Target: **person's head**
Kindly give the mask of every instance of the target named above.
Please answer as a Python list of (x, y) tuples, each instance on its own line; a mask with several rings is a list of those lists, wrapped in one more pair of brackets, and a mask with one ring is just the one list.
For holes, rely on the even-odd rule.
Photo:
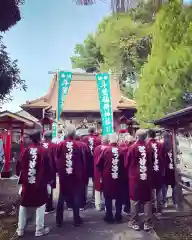
[(114, 132), (115, 133), (110, 134), (109, 137), (109, 141), (111, 144), (118, 143), (118, 134)]
[(163, 143), (165, 147), (166, 150), (167, 148), (168, 152), (170, 150), (172, 145), (172, 141), (170, 133), (167, 131), (165, 131), (162, 136), (163, 136)]
[(52, 131), (47, 131), (46, 133), (45, 131), (44, 138), (46, 141), (51, 141), (52, 139)]
[(132, 143), (134, 140), (133, 136), (129, 135), (131, 134), (126, 134), (125, 138), (125, 142), (128, 143)]
[(102, 143), (105, 144), (109, 142), (109, 136), (108, 135), (104, 135), (103, 137), (102, 135)]
[(96, 131), (95, 127), (91, 126), (90, 128), (89, 126), (88, 133), (91, 134), (95, 134), (96, 132)]
[(156, 138), (156, 134), (155, 130), (151, 129), (149, 129), (148, 132), (148, 138), (156, 139), (154, 138)]
[(41, 138), (41, 134), (39, 131), (31, 134), (30, 135), (30, 140), (33, 142), (31, 143), (38, 144), (40, 142)]
[(74, 125), (70, 124), (72, 125), (68, 125), (66, 128), (66, 134), (67, 138), (75, 138), (76, 134), (76, 130)]
[(80, 135), (76, 133), (75, 137), (76, 138), (74, 139), (79, 141), (80, 139)]
[(146, 137), (146, 130), (142, 129), (140, 129), (136, 131), (136, 139), (138, 140), (145, 141)]

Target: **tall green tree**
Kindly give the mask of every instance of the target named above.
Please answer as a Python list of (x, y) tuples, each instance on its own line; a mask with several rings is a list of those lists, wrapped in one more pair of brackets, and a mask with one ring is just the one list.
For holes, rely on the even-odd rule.
[(143, 126), (148, 126), (145, 122), (147, 120), (154, 120), (160, 118), (165, 114), (186, 106), (186, 96), (189, 96), (192, 91), (192, 57), (191, 59), (192, 51), (192, 9), (189, 7), (184, 7), (177, 1), (170, 1), (169, 3), (165, 4), (157, 15), (153, 30), (152, 50), (147, 62), (144, 66), (142, 70), (139, 87), (136, 93), (137, 108), (137, 118)]
[(100, 70), (100, 67), (104, 60), (103, 59), (103, 55), (102, 55), (99, 47), (97, 46), (95, 36), (90, 34), (84, 41), (83, 44), (77, 44), (75, 47), (74, 54), (75, 55), (71, 57), (72, 67), (75, 68), (79, 68), (84, 70), (87, 72), (96, 72)]

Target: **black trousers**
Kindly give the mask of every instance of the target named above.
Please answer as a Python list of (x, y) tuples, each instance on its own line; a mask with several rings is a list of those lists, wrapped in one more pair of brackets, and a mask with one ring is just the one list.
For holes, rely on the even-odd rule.
[(81, 206), (82, 202), (82, 193), (84, 189), (83, 187), (79, 187), (75, 190), (77, 191), (69, 198), (66, 198), (61, 191), (59, 194), (59, 197), (56, 212), (56, 223), (58, 224), (62, 224), (63, 220), (64, 208), (64, 202), (70, 203), (72, 206), (73, 213), (73, 217), (74, 221), (78, 221), (80, 219), (80, 215), (79, 210)]
[[(113, 218), (113, 207), (112, 200), (114, 199), (109, 198), (105, 198), (106, 213), (106, 217), (109, 218)], [(116, 211), (115, 216), (116, 218), (121, 217), (122, 209), (122, 199), (117, 199), (119, 198), (115, 199), (115, 205)]]
[(51, 193), (48, 197), (48, 199), (46, 205), (46, 211), (48, 212), (52, 210), (53, 210), (53, 189), (51, 189)]

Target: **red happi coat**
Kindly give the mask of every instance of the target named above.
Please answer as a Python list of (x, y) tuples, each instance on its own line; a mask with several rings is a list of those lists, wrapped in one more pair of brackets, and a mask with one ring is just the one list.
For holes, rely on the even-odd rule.
[(77, 140), (78, 143), (81, 148), (83, 155), (84, 167), (85, 167), (84, 171), (86, 175), (85, 182), (85, 183), (87, 186), (89, 181), (88, 166), (88, 159), (90, 159), (90, 152), (87, 144), (84, 142), (80, 140)]
[(87, 174), (85, 171), (86, 167), (84, 161), (83, 153), (82, 151), (82, 147), (79, 143), (79, 142), (70, 138), (67, 138), (67, 139), (59, 144), (57, 150), (57, 154), (56, 165), (58, 173), (60, 186), (60, 190), (65, 197), (69, 198), (73, 197), (76, 192), (77, 189), (84, 187), (87, 180)]
[(28, 207), (39, 207), (45, 204), (47, 200), (48, 195), (47, 190), (47, 184), (50, 183), (51, 170), (49, 164), (47, 164), (48, 160), (43, 156), (44, 152), (41, 146), (34, 144), (36, 145), (29, 145), (24, 151), (21, 158), (21, 171), (19, 183), (22, 184), (21, 202), (21, 206)]
[(175, 184), (175, 168), (173, 156), (173, 149), (172, 149), (169, 151), (165, 150), (167, 149), (165, 148), (163, 142), (162, 144), (162, 150), (163, 154), (162, 152), (164, 159), (165, 168), (164, 179), (164, 184), (173, 186), (174, 188)]
[(111, 144), (113, 145), (106, 146), (101, 153), (98, 160), (97, 167), (101, 173), (102, 179), (102, 185), (104, 197), (113, 199), (120, 198), (124, 199), (125, 190), (124, 187), (124, 179), (125, 175), (124, 166), (124, 155), (122, 149), (116, 144)]
[(147, 146), (147, 144), (143, 141), (138, 141), (131, 146), (130, 146), (125, 159), (125, 166), (126, 172), (128, 176), (129, 191), (130, 199), (134, 201), (139, 201), (143, 202), (152, 200), (151, 199), (152, 187), (152, 155), (151, 151)]
[(99, 158), (99, 157), (101, 153), (107, 145), (108, 144), (104, 144), (97, 146), (94, 151), (94, 182), (95, 190), (98, 191), (102, 191), (102, 183), (101, 174), (97, 167), (98, 162)]
[(89, 155), (87, 162), (88, 162), (88, 173), (89, 177), (93, 177), (94, 175), (94, 149), (101, 144), (101, 139), (98, 135), (94, 134), (91, 134), (82, 138), (83, 142), (84, 142), (88, 145), (90, 154)]
[(163, 183), (164, 165), (164, 160), (162, 148), (162, 144), (156, 140), (155, 139), (151, 139), (147, 141), (147, 144), (148, 148), (151, 148), (152, 154), (152, 165), (153, 163), (152, 170), (152, 188), (155, 189), (159, 189), (162, 187)]
[(56, 171), (57, 173), (56, 166), (56, 161), (55, 163), (56, 157), (56, 151), (57, 145), (53, 143), (50, 141), (43, 141), (41, 144), (42, 148), (43, 146), (44, 152), (44, 157), (49, 161), (48, 164), (50, 165), (51, 169), (51, 174), (50, 178), (52, 179), (51, 183), (51, 187), (54, 188), (56, 188)]

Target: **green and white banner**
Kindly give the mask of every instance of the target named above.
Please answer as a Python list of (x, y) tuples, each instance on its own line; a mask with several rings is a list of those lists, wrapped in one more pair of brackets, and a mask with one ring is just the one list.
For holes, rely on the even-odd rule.
[[(58, 97), (56, 119), (58, 121), (60, 120), (60, 116), (62, 112), (63, 108), (63, 105), (66, 98), (66, 96), (68, 92), (72, 78), (72, 72), (68, 72), (60, 71), (59, 70), (57, 78), (58, 84)], [(52, 138), (56, 138), (57, 136), (57, 124), (55, 121), (52, 126)]]
[(58, 103), (57, 116), (57, 120), (61, 119), (60, 118), (60, 116), (62, 112), (64, 102), (66, 98), (72, 78), (72, 72), (68, 72), (60, 71), (58, 75)]
[(100, 109), (102, 124), (102, 135), (105, 135), (113, 133), (113, 114), (111, 97), (110, 84), (110, 76), (108, 73), (104, 73), (102, 74), (96, 74), (97, 85), (99, 98), (100, 104)]
[(52, 127), (52, 139), (56, 138), (57, 136), (57, 123), (55, 122), (53, 122)]

